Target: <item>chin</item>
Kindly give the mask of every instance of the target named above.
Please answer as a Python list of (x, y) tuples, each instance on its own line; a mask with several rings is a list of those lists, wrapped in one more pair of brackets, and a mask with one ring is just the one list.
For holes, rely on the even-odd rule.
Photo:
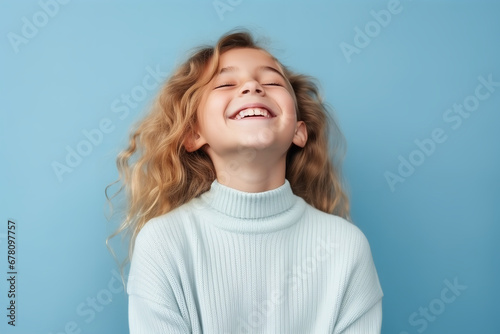
[(261, 128), (256, 131), (252, 131), (245, 136), (241, 142), (242, 146), (248, 147), (252, 147), (256, 149), (263, 149), (267, 147), (272, 146), (276, 143), (276, 135), (271, 129), (265, 128)]

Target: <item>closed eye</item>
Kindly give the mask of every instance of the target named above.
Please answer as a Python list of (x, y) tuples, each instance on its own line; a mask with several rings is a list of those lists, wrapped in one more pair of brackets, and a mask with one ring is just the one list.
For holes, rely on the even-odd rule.
[(215, 87), (215, 89), (225, 87), (234, 86), (234, 84), (233, 84), (225, 83), (227, 84), (223, 84)]
[[(235, 84), (231, 84), (228, 83), (224, 84), (223, 84), (215, 87), (215, 89), (219, 88), (235, 86)], [(277, 83), (265, 83), (267, 84), (262, 84), (265, 85), (278, 86), (282, 86), (281, 84)]]

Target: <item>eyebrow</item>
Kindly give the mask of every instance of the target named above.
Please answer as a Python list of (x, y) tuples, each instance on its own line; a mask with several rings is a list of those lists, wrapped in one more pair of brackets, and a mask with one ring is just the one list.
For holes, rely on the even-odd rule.
[[(279, 74), (282, 78), (286, 80), (286, 79), (282, 73), (278, 70), (270, 66), (260, 66), (256, 69), (259, 71), (270, 71)], [(225, 67), (220, 70), (218, 74), (219, 75), (224, 74), (222, 73), (227, 73), (237, 71), (240, 69), (238, 67), (230, 66), (229, 67)]]

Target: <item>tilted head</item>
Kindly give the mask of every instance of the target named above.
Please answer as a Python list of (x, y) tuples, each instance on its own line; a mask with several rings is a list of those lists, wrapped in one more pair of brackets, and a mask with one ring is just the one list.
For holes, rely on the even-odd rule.
[[(339, 162), (342, 158), (343, 136), (330, 115), (327, 105), (323, 102), (314, 79), (291, 71), (262, 47), (257, 44), (249, 32), (240, 30), (227, 33), (213, 46), (198, 47), (172, 74), (161, 89), (150, 112), (139, 122), (131, 136), (128, 148), (119, 155), (117, 162), (122, 182), (127, 192), (128, 207), (127, 218), (117, 232), (126, 231), (132, 236), (131, 248), (136, 235), (149, 219), (163, 214), (185, 203), (208, 190), (216, 177), (214, 164), (210, 156), (210, 150), (202, 149), (205, 143), (198, 140), (200, 133), (200, 124), (207, 121), (200, 117), (200, 110), (209, 103), (217, 103), (217, 99), (211, 99), (213, 88), (226, 84), (220, 77), (225, 55), (234, 55), (246, 50), (242, 57), (258, 55), (268, 68), (261, 71), (266, 81), (248, 84), (267, 84), (278, 83), (282, 85), (280, 93), (269, 86), (269, 94), (274, 94), (272, 99), (267, 100), (270, 111), (278, 112), (286, 109), (289, 119), (302, 128), (306, 135), (298, 139), (290, 132), (290, 138), (293, 144), (286, 149), (286, 176), (294, 193), (319, 210), (345, 217), (349, 215), (348, 199), (343, 188), (340, 176), (340, 165), (334, 168), (333, 161)], [(237, 105), (228, 103), (223, 105), (228, 117), (236, 117)], [(329, 147), (329, 137), (333, 139), (334, 147)], [(222, 87), (217, 94), (226, 88)]]

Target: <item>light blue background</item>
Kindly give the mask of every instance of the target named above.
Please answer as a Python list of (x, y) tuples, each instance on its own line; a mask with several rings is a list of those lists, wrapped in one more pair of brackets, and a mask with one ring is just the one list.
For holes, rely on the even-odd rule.
[[(384, 293), (383, 333), (498, 333), (500, 254), (499, 240), (500, 158), (500, 86), (455, 130), (443, 118), (445, 111), (474, 93), (480, 75), (500, 82), (500, 4), (495, 1), (401, 1), (402, 12), (392, 15), (390, 23), (348, 62), (339, 45), (343, 42), (354, 45), (355, 26), (362, 28), (373, 19), (369, 11), (386, 9), (389, 1), (354, 2), (342, 1), (233, 1), (232, 9), (219, 16), (211, 1), (71, 1), (60, 8), (27, 44), (20, 44), (17, 54), (8, 39), (8, 33), (22, 34), (23, 16), (29, 20), (42, 9), (37, 1), (1, 1), (0, 10), (1, 202), (0, 246), (1, 250), (0, 333), (64, 333), (64, 327), (73, 320), (82, 333), (127, 333), (127, 298), (112, 275), (116, 267), (103, 241), (117, 225), (106, 221), (104, 187), (116, 179), (115, 156), (126, 145), (128, 132), (157, 91), (148, 89), (146, 97), (121, 120), (111, 105), (143, 82), (148, 67), (169, 73), (192, 46), (215, 42), (221, 34), (236, 26), (245, 26), (271, 39), (271, 51), (287, 66), (319, 78), (326, 100), (332, 105), (349, 144), (344, 169), (350, 187), (353, 220), (368, 236)], [(14, 218), (18, 225), (18, 327), (6, 326), (6, 219)], [(383, 174), (387, 171), (397, 173), (400, 155), (407, 159), (417, 147), (414, 141), (429, 138), (434, 128), (442, 128), (447, 138), (392, 192)], [(81, 163), (59, 181), (51, 165), (55, 161), (65, 164), (66, 145), (74, 149), (85, 138), (82, 132), (97, 128), (103, 119), (110, 119), (113, 128)], [(467, 286), (451, 304), (439, 303), (446, 280)], [(431, 322), (418, 314), (418, 324), (408, 322), (411, 314), (429, 306), (446, 305)], [(90, 298), (113, 296), (95, 312), (86, 304)]]

